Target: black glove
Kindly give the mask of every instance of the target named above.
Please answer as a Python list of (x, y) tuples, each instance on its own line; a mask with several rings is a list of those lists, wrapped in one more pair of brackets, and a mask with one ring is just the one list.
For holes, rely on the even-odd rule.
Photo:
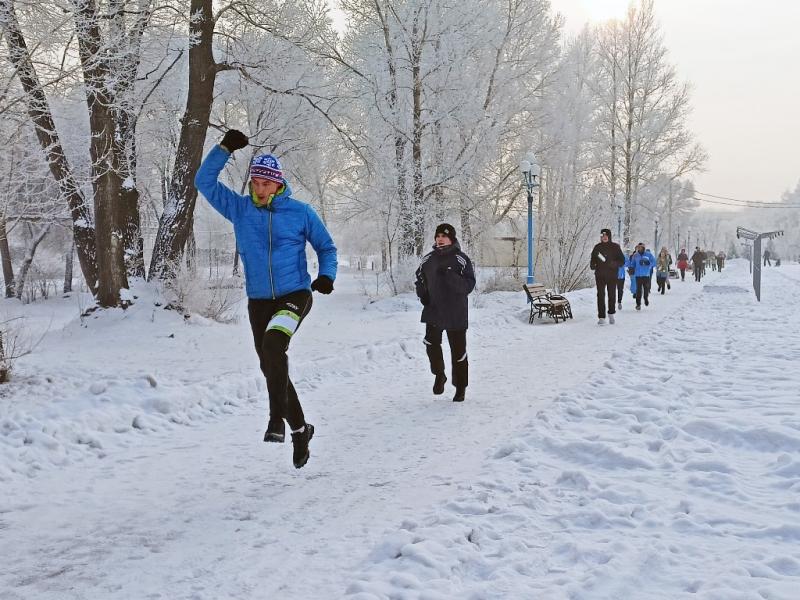
[(318, 292), (326, 295), (331, 293), (334, 289), (333, 285), (333, 281), (328, 277), (324, 275), (320, 275), (317, 279), (313, 281), (311, 285), (311, 289)]
[(249, 144), (249, 140), (247, 136), (239, 130), (231, 129), (226, 132), (220, 143), (223, 147), (231, 153), (239, 149), (243, 148)]

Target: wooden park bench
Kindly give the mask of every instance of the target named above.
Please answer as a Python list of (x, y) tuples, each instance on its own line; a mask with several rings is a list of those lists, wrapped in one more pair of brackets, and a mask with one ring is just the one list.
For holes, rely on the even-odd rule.
[(573, 318), (570, 302), (563, 296), (549, 292), (543, 284), (523, 284), (530, 307), (529, 323), (533, 324), (535, 317), (542, 318), (544, 314), (553, 318), (557, 324), (560, 319), (564, 321), (568, 318)]

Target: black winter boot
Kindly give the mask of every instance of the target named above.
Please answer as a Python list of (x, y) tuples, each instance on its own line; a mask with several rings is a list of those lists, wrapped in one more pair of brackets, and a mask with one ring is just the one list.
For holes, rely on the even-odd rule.
[(447, 378), (444, 373), (436, 374), (434, 383), (433, 388), (433, 395), (440, 395), (444, 393), (445, 385), (447, 381)]
[(456, 387), (456, 392), (453, 398), (453, 402), (463, 402), (465, 399), (465, 392), (466, 388), (462, 387), (458, 387), (457, 389)]
[(283, 419), (276, 419), (270, 418), (267, 429), (264, 435), (264, 442), (268, 442), (283, 443), (285, 439), (285, 424)]
[(304, 430), (301, 432), (291, 434), (292, 438), (292, 442), (294, 447), (293, 452), (293, 463), (295, 467), (299, 469), (306, 464), (310, 456), (309, 443), (314, 433), (314, 426), (310, 424), (306, 423)]

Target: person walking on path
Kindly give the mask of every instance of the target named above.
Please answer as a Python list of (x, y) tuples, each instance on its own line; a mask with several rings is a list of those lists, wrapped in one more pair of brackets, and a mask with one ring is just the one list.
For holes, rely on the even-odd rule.
[[(651, 291), (652, 287), (652, 281), (653, 275), (656, 271), (656, 263), (655, 256), (654, 259), (651, 264), (650, 275), (650, 284), (649, 288)], [(646, 248), (645, 253), (654, 256), (651, 250), (648, 248)]]
[(771, 260), (771, 254), (769, 250), (765, 250), (763, 254), (763, 266), (768, 266), (766, 265), (772, 266)]
[[(205, 158), (195, 176), (195, 185), (215, 210), (232, 223), (237, 247), (244, 268), (249, 320), (261, 369), (266, 379), (269, 398), (269, 416), (264, 442), (283, 442), (285, 438), (284, 418), (291, 428), (293, 447), (293, 463), (296, 468), (304, 467), (310, 456), (309, 443), (314, 433), (314, 426), (307, 422), (295, 388), (289, 377), (287, 352), (292, 337), (311, 308), (313, 290), (323, 294), (332, 293), (337, 270), (337, 250), (327, 229), (312, 207), (293, 198), (290, 186), (283, 176), (281, 164), (275, 156), (266, 154), (254, 157), (250, 166), (249, 195), (240, 195), (219, 182), (219, 175), (233, 152), (248, 145), (249, 140), (245, 134), (237, 130), (229, 130)], [(311, 244), (317, 255), (319, 266), (318, 277), (312, 282), (307, 270), (306, 243)]]
[(421, 321), (426, 324), (424, 342), (429, 360), (431, 373), (435, 376), (433, 390), (434, 395), (443, 394), (447, 380), (442, 350), (442, 332), (446, 331), (451, 353), (452, 384), (456, 388), (453, 402), (463, 402), (468, 384), (468, 358), (466, 344), (466, 335), (468, 327), (468, 296), (474, 288), (476, 282), (472, 261), (460, 248), (455, 229), (447, 223), (441, 223), (435, 230), (433, 250), (423, 257), (416, 272), (415, 286), (417, 295), (423, 306)]
[(685, 281), (685, 272), (688, 267), (689, 257), (684, 248), (683, 247), (677, 257), (677, 266), (680, 272), (681, 276), (681, 281)]
[(627, 267), (629, 266), (628, 261), (628, 256), (627, 258), (624, 252), (623, 253), (624, 262), (623, 265), (619, 267), (617, 275), (617, 307), (620, 311), (622, 308), (622, 301), (624, 293), (626, 273)]
[(717, 269), (717, 270), (721, 272), (724, 266), (725, 254), (723, 251), (719, 251), (716, 257)]
[(601, 241), (593, 247), (590, 258), (590, 269), (594, 271), (597, 291), (598, 324), (604, 324), (607, 313), (609, 325), (615, 323), (616, 304), (619, 268), (625, 266), (625, 257), (619, 245), (612, 241), (610, 229), (604, 227), (601, 231)]
[(651, 276), (656, 260), (652, 253), (646, 251), (644, 243), (638, 243), (636, 251), (632, 256), (631, 261), (633, 273), (632, 275), (636, 280), (636, 310), (641, 310), (642, 299), (644, 301), (645, 306), (649, 306), (649, 299)]
[(704, 264), (705, 260), (705, 253), (701, 251), (699, 247), (696, 247), (694, 252), (691, 258), (696, 283), (701, 280), (703, 273)]
[(663, 296), (667, 288), (669, 288), (669, 273), (672, 262), (672, 258), (669, 253), (666, 247), (662, 247), (656, 261), (656, 273), (658, 290)]

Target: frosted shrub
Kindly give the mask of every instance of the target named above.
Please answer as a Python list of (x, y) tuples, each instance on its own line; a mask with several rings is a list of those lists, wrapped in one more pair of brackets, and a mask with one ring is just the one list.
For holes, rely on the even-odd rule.
[(236, 305), (244, 296), (242, 281), (240, 277), (215, 277), (207, 278), (183, 265), (174, 271), (176, 276), (164, 284), (164, 294), (168, 302), (166, 307), (181, 311), (187, 319), (193, 313), (221, 323), (235, 322), (237, 318), (234, 309)]
[(519, 276), (519, 270), (510, 266), (509, 268), (499, 268), (491, 270), (481, 281), (481, 291), (487, 293), (498, 291), (520, 291), (522, 283)]

